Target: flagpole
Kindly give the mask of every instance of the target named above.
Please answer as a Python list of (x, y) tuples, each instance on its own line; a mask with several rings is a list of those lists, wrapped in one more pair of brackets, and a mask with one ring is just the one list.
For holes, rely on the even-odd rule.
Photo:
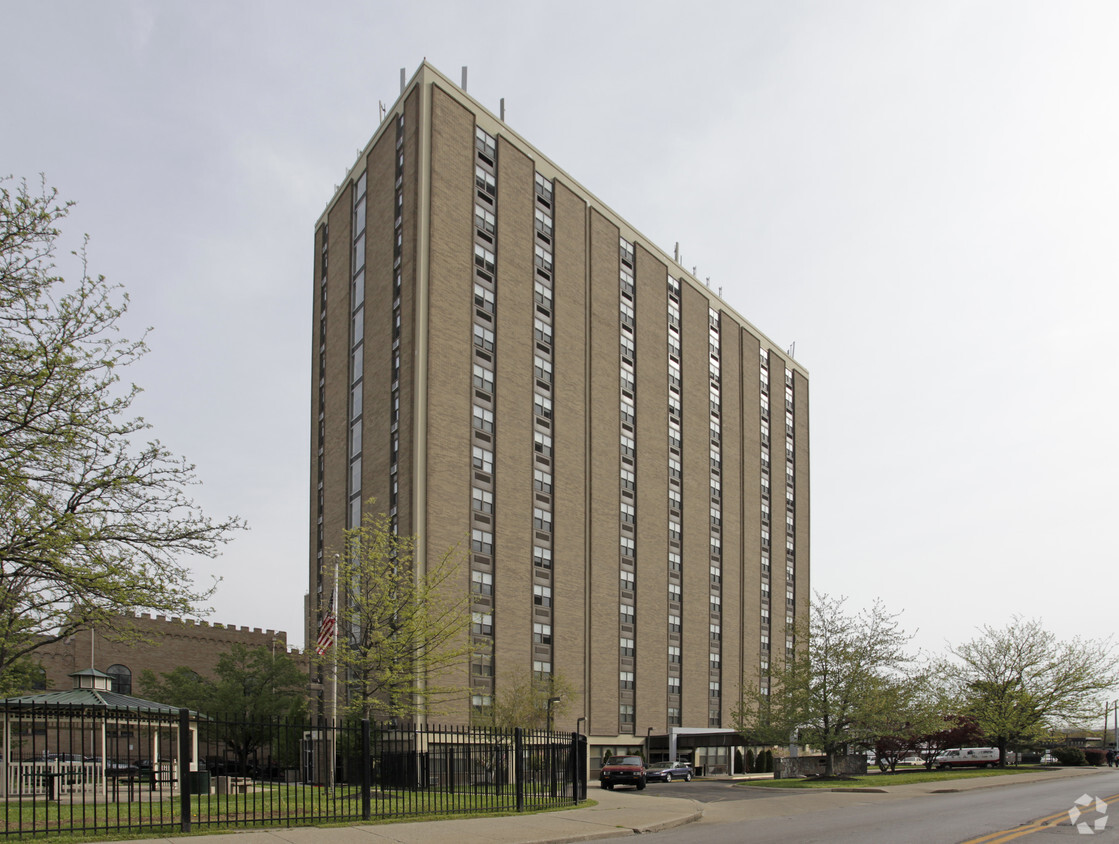
[(337, 620), (340, 612), (339, 597), (339, 569), (340, 555), (334, 554), (335, 565), (334, 569), (332, 605), (335, 617), (332, 648), (331, 713), (331, 756), (329, 762), (329, 785), (332, 791), (334, 786), (336, 758), (337, 722), (338, 664), (338, 656), (337, 645), (339, 633)]

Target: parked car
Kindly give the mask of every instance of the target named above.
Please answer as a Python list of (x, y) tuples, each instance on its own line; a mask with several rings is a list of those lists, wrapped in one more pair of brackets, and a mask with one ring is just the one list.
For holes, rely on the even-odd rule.
[(687, 782), (693, 778), (693, 772), (691, 766), (685, 761), (673, 761), (656, 763), (646, 768), (646, 778), (648, 782), (657, 781), (671, 782), (675, 779), (681, 779)]
[(1041, 765), (1055, 765), (1059, 764), (1058, 759), (1048, 750), (1041, 755), (1040, 762)]
[(600, 786), (610, 791), (617, 785), (634, 785), (638, 791), (646, 787), (646, 770), (641, 756), (614, 756), (606, 759), (603, 767), (600, 772)]

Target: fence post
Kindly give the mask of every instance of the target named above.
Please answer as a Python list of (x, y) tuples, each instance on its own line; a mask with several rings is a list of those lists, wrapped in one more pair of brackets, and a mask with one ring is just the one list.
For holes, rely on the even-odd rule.
[(572, 793), (573, 803), (579, 804), (579, 784), (580, 780), (579, 769), (579, 733), (572, 733), (570, 747), (568, 768), (572, 789)]
[(189, 710), (182, 707), (179, 711), (178, 744), (178, 755), (180, 802), (180, 827), (182, 832), (190, 834), (192, 826), (192, 808), (189, 770), (192, 749), (191, 740)]
[(523, 729), (517, 726), (514, 730), (514, 759), (516, 811), (524, 812), (524, 778), (525, 774), (523, 752)]
[(588, 776), (588, 740), (586, 735), (578, 734), (578, 741), (579, 746), (577, 776), (579, 784), (579, 797), (583, 800), (587, 800)]
[(362, 743), (361, 756), (362, 808), (362, 819), (368, 821), (371, 817), (371, 745), (370, 722), (368, 718), (363, 718), (361, 722), (361, 739)]

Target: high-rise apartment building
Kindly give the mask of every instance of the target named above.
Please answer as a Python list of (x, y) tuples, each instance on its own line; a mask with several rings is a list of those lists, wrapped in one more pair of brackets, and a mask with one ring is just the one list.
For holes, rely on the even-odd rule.
[(418, 537), (419, 556), (434, 559), (469, 538), (455, 588), (477, 596), (472, 633), (483, 649), (455, 678), (467, 692), (458, 707), (431, 716), (442, 722), (465, 722), (484, 714), (503, 685), (530, 677), (561, 676), (575, 691), (556, 727), (583, 728), (598, 749), (637, 747), (651, 734), (670, 738), (672, 753), (694, 748), (697, 764), (727, 762), (726, 730), (743, 685), (766, 688), (768, 675), (795, 646), (794, 623), (807, 614), (809, 566), (808, 380), (805, 370), (666, 254), (446, 77), (425, 63), (407, 84), (318, 221), (315, 238), (310, 565), (306, 634), (312, 642), (329, 594), (332, 557), (370, 499), (389, 514), (398, 533)]

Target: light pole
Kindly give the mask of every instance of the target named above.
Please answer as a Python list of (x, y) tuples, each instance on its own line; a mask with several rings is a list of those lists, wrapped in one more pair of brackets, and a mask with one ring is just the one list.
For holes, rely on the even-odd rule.
[(547, 731), (551, 734), (553, 727), (553, 705), (561, 701), (561, 697), (550, 697), (547, 702)]

